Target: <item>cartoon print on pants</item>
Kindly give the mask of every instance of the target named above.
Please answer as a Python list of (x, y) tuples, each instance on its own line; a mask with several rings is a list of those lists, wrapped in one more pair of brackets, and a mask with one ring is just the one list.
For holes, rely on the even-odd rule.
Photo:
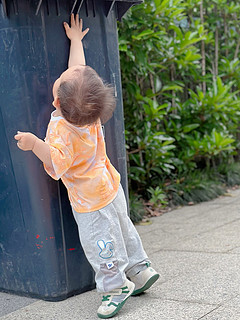
[(113, 246), (112, 242), (106, 242), (105, 244), (104, 240), (99, 240), (97, 243), (98, 247), (101, 249), (99, 253), (99, 256), (104, 259), (108, 259), (112, 257), (113, 255), (114, 246)]

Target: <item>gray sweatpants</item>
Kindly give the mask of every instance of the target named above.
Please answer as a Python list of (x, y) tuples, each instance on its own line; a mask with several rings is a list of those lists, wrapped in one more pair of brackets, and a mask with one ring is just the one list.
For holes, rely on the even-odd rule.
[(87, 259), (92, 266), (95, 272), (95, 279), (98, 292), (108, 292), (114, 289), (121, 287), (128, 276), (130, 278), (146, 268), (146, 263), (150, 262), (144, 250), (139, 236), (127, 213), (127, 207), (124, 192), (120, 184), (117, 196), (112, 203), (97, 211), (86, 213), (78, 213), (73, 210), (74, 217), (78, 226), (80, 240)]

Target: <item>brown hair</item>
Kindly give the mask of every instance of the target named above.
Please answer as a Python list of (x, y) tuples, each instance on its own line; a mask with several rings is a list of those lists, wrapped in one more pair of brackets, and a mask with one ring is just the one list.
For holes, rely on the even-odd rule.
[(103, 123), (104, 123), (110, 119), (116, 106), (116, 100), (114, 96), (113, 89), (110, 85), (104, 84), (103, 81), (96, 72), (90, 66), (86, 66), (83, 68), (77, 68), (74, 70), (72, 79), (61, 82), (58, 89), (58, 97), (59, 97), (61, 113), (66, 120), (72, 124), (78, 126), (82, 126), (91, 124), (95, 122), (100, 118)]

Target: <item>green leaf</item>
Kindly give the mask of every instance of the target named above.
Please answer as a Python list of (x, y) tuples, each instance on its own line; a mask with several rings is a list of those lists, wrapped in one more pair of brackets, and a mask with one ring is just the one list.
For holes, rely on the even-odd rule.
[(182, 40), (183, 39), (183, 35), (181, 29), (175, 25), (170, 25), (169, 30), (174, 30), (176, 33), (179, 39)]
[(184, 126), (182, 129), (184, 133), (187, 133), (199, 127), (201, 125), (197, 124), (191, 124)]
[(182, 93), (183, 89), (181, 86), (177, 85), (167, 85), (163, 87), (161, 91), (163, 92), (170, 91), (181, 91)]
[[(156, 9), (155, 13), (156, 15), (162, 13), (167, 7), (168, 9), (169, 0), (164, 0), (157, 4), (156, 6)], [(156, 4), (157, 0), (155, 3)]]
[(135, 36), (134, 34), (132, 37), (133, 39), (138, 40), (143, 40), (141, 39), (147, 36), (155, 34), (154, 33), (154, 31), (149, 29), (142, 31), (141, 33)]

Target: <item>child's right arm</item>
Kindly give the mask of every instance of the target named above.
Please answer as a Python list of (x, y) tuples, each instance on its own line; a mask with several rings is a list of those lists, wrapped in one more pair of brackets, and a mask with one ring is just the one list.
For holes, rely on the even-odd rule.
[(18, 131), (17, 136), (16, 134), (14, 138), (18, 141), (17, 145), (21, 150), (26, 151), (32, 151), (47, 167), (51, 170), (53, 170), (52, 160), (51, 159), (50, 148), (48, 144), (33, 134), (28, 132), (22, 132)]
[(68, 65), (69, 68), (76, 65), (80, 64), (81, 65), (86, 65), (86, 64), (82, 40), (89, 30), (89, 28), (85, 29), (87, 30), (82, 31), (82, 20), (81, 18), (79, 22), (79, 15), (77, 14), (74, 19), (74, 14), (72, 14), (71, 17), (71, 27), (65, 22), (64, 21), (64, 26), (66, 33), (67, 37), (69, 38), (71, 42), (70, 49)]

